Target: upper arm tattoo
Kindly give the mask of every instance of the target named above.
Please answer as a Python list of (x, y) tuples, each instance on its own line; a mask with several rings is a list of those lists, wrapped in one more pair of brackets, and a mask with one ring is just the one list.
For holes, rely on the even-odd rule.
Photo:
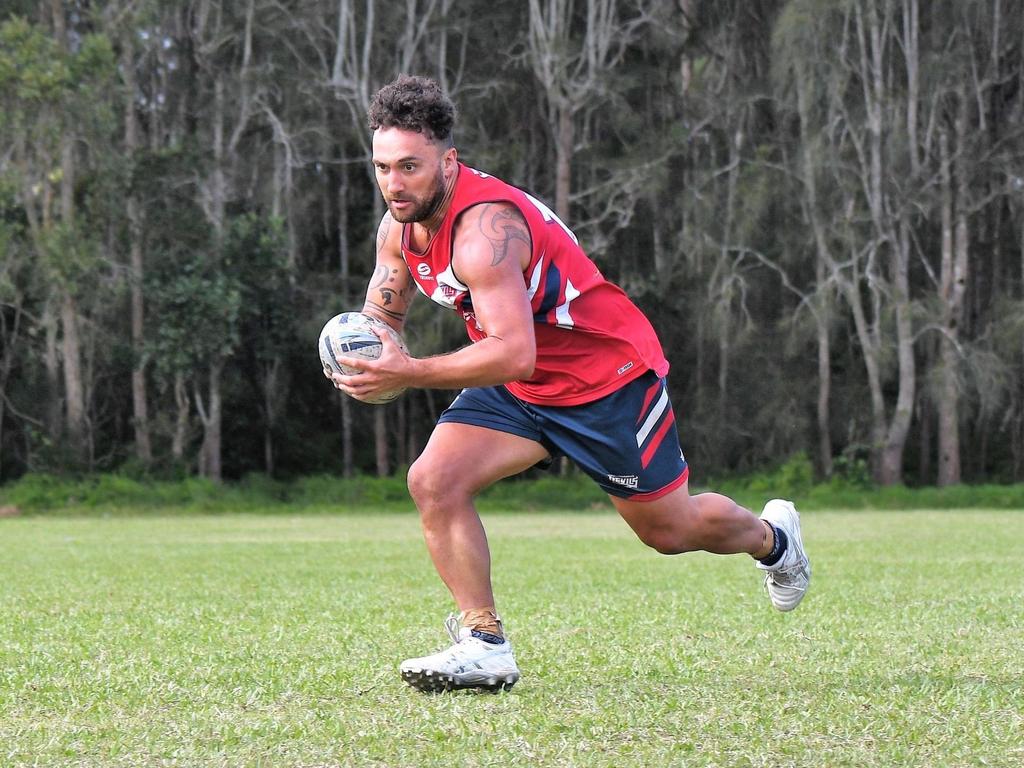
[[(379, 312), (398, 321), (404, 321), (407, 307), (412, 298), (415, 289), (408, 271), (393, 267), (386, 263), (378, 263), (370, 280), (366, 306), (372, 307)], [(390, 213), (385, 213), (378, 228), (376, 243), (378, 257), (386, 243), (393, 220)]]
[(386, 212), (382, 218), (378, 229), (376, 241), (377, 245), (377, 251), (379, 252), (386, 242), (393, 220), (389, 212)]
[(492, 257), (491, 266), (497, 266), (508, 256), (514, 243), (518, 241), (524, 243), (529, 251), (532, 246), (528, 228), (521, 214), (517, 210), (514, 214), (507, 204), (486, 204), (479, 218), (479, 227), (481, 232), (490, 243), (492, 250)]

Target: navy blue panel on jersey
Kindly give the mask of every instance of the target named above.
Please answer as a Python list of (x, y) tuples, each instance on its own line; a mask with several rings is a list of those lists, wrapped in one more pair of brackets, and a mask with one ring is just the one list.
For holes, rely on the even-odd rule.
[(674, 416), (664, 380), (651, 371), (597, 401), (575, 406), (540, 406), (520, 400), (502, 386), (465, 389), (442, 414), (438, 421), (469, 424), (517, 435), (541, 443), (554, 456), (565, 455), (590, 476), (609, 494), (626, 499), (653, 500), (682, 485), (687, 480), (688, 468), (679, 445)]

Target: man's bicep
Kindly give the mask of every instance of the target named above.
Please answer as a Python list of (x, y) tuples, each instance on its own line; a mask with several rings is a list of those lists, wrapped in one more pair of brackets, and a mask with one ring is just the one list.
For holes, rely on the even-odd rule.
[(514, 207), (497, 204), (483, 205), (463, 222), (456, 243), (456, 272), (470, 289), (475, 313), (487, 334), (504, 336), (532, 331), (532, 319), (521, 265), (529, 255), (529, 235), (525, 223)]

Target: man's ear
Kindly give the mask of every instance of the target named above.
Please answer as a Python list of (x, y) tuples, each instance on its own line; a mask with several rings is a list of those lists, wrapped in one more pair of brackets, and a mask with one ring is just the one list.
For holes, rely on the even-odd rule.
[(444, 151), (443, 160), (443, 167), (444, 171), (449, 172), (454, 171), (458, 161), (457, 154), (457, 150), (455, 147), (451, 147)]

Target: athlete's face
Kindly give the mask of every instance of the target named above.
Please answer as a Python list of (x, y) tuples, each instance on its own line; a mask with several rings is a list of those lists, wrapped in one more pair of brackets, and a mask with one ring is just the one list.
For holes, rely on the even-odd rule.
[(443, 148), (420, 133), (394, 128), (379, 128), (374, 132), (372, 159), (379, 187), (393, 219), (401, 223), (421, 222), (436, 212), (444, 199), (448, 180), (454, 172), (456, 165), (456, 152), (454, 148)]

